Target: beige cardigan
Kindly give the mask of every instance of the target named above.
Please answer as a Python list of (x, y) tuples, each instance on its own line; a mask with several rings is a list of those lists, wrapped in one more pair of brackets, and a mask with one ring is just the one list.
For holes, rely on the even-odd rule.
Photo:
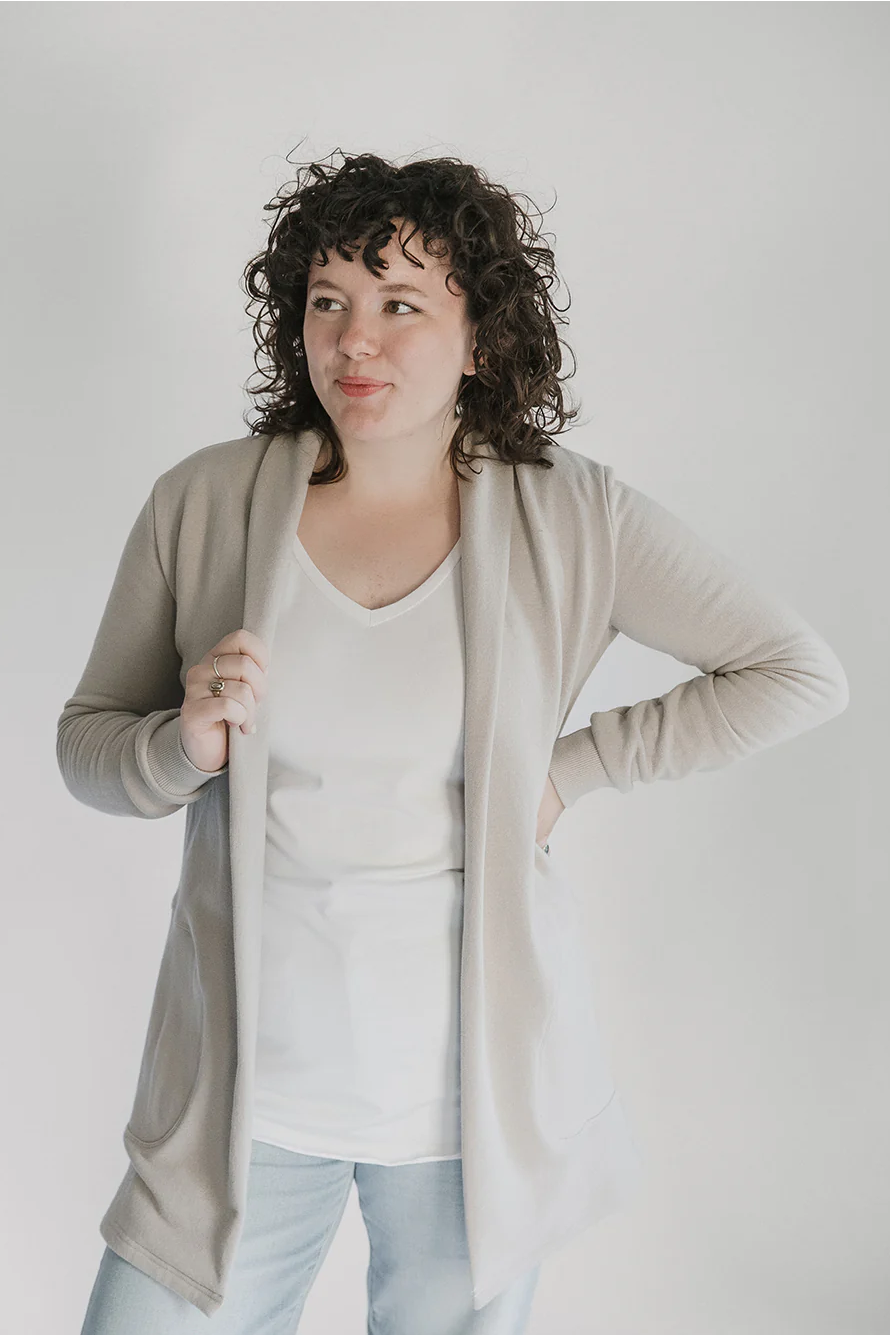
[[(462, 1168), (475, 1307), (627, 1200), (642, 1180), (641, 1165), (597, 1037), (589, 964), (578, 925), (576, 894), (556, 861), (535, 844), (536, 818), (548, 771), (566, 807), (602, 786), (619, 789), (721, 767), (815, 727), (843, 711), (849, 700), (845, 672), (825, 641), (792, 609), (757, 589), (739, 568), (652, 499), (616, 478), (611, 468), (556, 443), (546, 448), (552, 470), (504, 464), (475, 436), (486, 457), (460, 489), (466, 664), (464, 919), (460, 982)], [(110, 1248), (209, 1315), (221, 1306), (243, 1223), (250, 1152), (265, 835), (268, 715), (261, 703), (254, 736), (230, 727), (229, 763), (213, 777), (194, 769), (181, 749), (178, 720), (187, 670), (227, 633), (243, 626), (264, 640), (273, 662), (277, 601), (320, 440), (312, 431), (236, 439), (200, 449), (158, 477), (129, 534), (87, 665), (58, 722), (57, 757), (64, 782), (75, 799), (108, 814), (158, 820), (186, 808), (184, 854), (156, 989), (132, 1111), (123, 1139), (130, 1163), (99, 1227)], [(587, 727), (559, 736), (582, 685), (619, 631), (701, 670), (661, 696), (593, 714)]]

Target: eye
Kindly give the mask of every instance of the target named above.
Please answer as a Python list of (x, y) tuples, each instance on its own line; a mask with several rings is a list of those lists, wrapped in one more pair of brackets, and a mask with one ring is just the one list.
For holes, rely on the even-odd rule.
[[(327, 313), (326, 310), (321, 310), (320, 302), (331, 302), (335, 300), (329, 297), (317, 296), (311, 300), (310, 304), (313, 309), (319, 310), (323, 313)], [(392, 299), (385, 305), (401, 305), (416, 313), (420, 313), (418, 309), (405, 302), (396, 299)]]

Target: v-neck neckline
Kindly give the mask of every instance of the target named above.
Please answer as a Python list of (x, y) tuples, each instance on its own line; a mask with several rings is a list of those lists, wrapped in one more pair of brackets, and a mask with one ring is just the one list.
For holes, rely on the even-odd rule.
[(369, 627), (385, 622), (410, 610), (433, 592), (451, 572), (461, 557), (461, 536), (445, 558), (423, 583), (403, 597), (390, 604), (377, 608), (368, 608), (347, 596), (330, 581), (314, 563), (295, 532), (293, 543), (293, 553), (301, 568), (319, 590), (337, 606), (359, 624)]

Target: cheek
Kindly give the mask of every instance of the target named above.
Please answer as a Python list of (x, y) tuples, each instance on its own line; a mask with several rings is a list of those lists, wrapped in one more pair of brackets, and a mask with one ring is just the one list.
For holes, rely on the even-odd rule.
[(308, 353), (315, 350), (318, 343), (317, 332), (317, 328), (309, 323), (304, 323), (302, 334), (304, 347)]
[(450, 376), (450, 369), (457, 351), (449, 339), (436, 336), (433, 332), (423, 333), (416, 331), (409, 331), (393, 345), (393, 360), (403, 366), (410, 372), (412, 368), (423, 371), (425, 377), (433, 381), (448, 380)]

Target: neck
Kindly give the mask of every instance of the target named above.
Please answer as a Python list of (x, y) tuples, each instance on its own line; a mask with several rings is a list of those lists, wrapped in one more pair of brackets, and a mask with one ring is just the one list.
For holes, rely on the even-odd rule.
[[(447, 447), (439, 443), (433, 451), (415, 446), (406, 450), (403, 442), (382, 443), (372, 442), (343, 443), (347, 464), (347, 474), (327, 490), (336, 491), (339, 499), (353, 508), (378, 512), (437, 509), (456, 502), (459, 479), (450, 465), (450, 436)], [(325, 447), (319, 460), (319, 466), (331, 456)]]

